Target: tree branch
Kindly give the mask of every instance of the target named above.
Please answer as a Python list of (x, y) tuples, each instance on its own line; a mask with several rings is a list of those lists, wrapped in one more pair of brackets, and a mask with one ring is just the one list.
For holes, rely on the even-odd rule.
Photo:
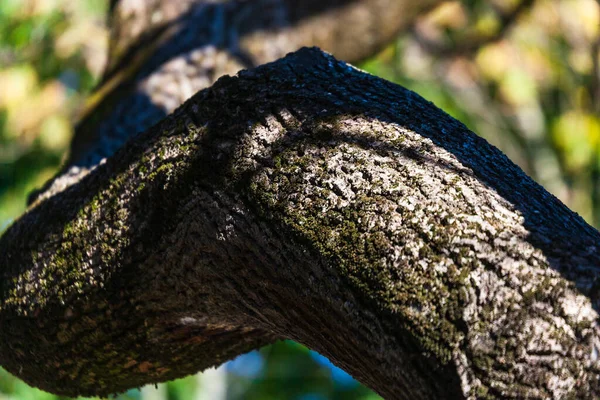
[(529, 398), (594, 398), (600, 396), (598, 305), (599, 233), (533, 181), (499, 151), (418, 95), (355, 69), (315, 49), (304, 49), (279, 61), (220, 80), (212, 87), (197, 94), (167, 119), (136, 138), (75, 185), (38, 203), (0, 238), (0, 364), (30, 384), (61, 395), (105, 394), (189, 374), (279, 338), (290, 338), (320, 352), (388, 399)]

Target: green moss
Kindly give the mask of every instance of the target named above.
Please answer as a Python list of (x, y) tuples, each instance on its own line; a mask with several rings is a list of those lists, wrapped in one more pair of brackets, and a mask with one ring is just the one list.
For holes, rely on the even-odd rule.
[[(310, 131), (311, 135), (284, 148), (273, 159), (272, 166), (253, 175), (239, 186), (247, 191), (249, 201), (261, 215), (270, 219), (277, 218), (296, 238), (309, 246), (339, 272), (358, 297), (385, 309), (402, 321), (409, 335), (442, 363), (451, 362), (453, 349), (464, 339), (464, 333), (457, 328), (467, 301), (470, 274), (475, 265), (465, 248), (461, 249), (462, 254), (448, 255), (440, 250), (455, 247), (451, 243), (453, 233), (451, 228), (437, 229), (438, 221), (432, 221), (433, 228), (429, 232), (420, 226), (410, 226), (410, 221), (427, 212), (417, 203), (412, 211), (401, 207), (396, 211), (404, 222), (403, 232), (413, 232), (415, 237), (405, 238), (367, 228), (366, 222), (370, 217), (370, 211), (379, 209), (393, 197), (387, 194), (385, 198), (373, 193), (381, 189), (382, 181), (372, 180), (371, 192), (359, 191), (348, 207), (338, 208), (332, 201), (336, 194), (323, 186), (332, 176), (327, 168), (329, 158), (340, 155), (340, 145), (365, 148), (360, 136), (342, 138), (339, 133), (345, 131), (342, 121), (348, 116), (333, 116), (324, 118), (311, 127), (303, 127), (303, 131)], [(389, 264), (389, 246), (397, 246), (399, 252), (418, 249), (419, 258), (429, 260), (426, 266)], [(374, 162), (362, 153), (342, 153), (357, 171), (368, 172), (367, 167)], [(423, 178), (405, 171), (402, 182), (408, 189), (424, 186)], [(289, 199), (308, 192), (309, 201), (297, 207), (290, 206)], [(364, 138), (381, 138), (388, 133), (383, 132), (364, 132)], [(436, 271), (436, 266), (447, 265), (450, 259), (447, 276)], [(391, 143), (397, 147), (406, 146), (406, 139), (402, 136)], [(430, 144), (424, 143), (414, 151), (421, 152), (430, 151)], [(413, 259), (409, 253), (407, 259)]]
[(493, 398), (489, 396), (489, 390), (486, 386), (480, 385), (478, 385), (475, 392), (477, 400), (478, 399), (490, 399)]

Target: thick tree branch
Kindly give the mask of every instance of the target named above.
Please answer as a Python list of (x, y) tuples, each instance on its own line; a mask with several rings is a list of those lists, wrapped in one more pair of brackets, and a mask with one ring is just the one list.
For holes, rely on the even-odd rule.
[(214, 86), (199, 93), (160, 124), (136, 138), (75, 185), (38, 203), (0, 238), (0, 364), (29, 383), (60, 394), (105, 394), (194, 372), (278, 338), (292, 338), (320, 352), (388, 399), (527, 398), (595, 398), (600, 396), (599, 377), (598, 278), (600, 234), (512, 164), (504, 155), (418, 95), (355, 69), (315, 49), (304, 49), (275, 63), (220, 79)]

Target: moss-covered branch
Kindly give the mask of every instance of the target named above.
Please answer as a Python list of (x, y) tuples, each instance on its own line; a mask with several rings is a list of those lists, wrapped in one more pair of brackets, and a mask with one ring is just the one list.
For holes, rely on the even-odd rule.
[(598, 276), (600, 235), (495, 149), (418, 95), (355, 69), (315, 49), (304, 49), (279, 61), (220, 80), (212, 87), (199, 93), (160, 124), (136, 138), (75, 185), (36, 204), (0, 238), (0, 364), (30, 384), (61, 394), (105, 394), (194, 372), (279, 338), (291, 338), (319, 351), (388, 399), (497, 398), (594, 398), (599, 396)]

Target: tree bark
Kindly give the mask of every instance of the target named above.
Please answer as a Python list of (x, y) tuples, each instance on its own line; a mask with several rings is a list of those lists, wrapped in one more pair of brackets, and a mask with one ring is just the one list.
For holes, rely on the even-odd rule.
[(164, 121), (134, 139), (76, 184), (37, 203), (0, 238), (0, 364), (28, 383), (51, 392), (68, 395), (104, 395), (149, 383), (172, 379), (215, 365), (243, 352), (281, 338), (293, 339), (320, 352), (387, 399), (527, 398), (532, 399), (596, 398), (600, 395), (598, 305), (599, 233), (528, 177), (495, 148), (413, 92), (366, 74), (315, 49), (304, 49), (281, 60), (219, 80), (215, 85), (197, 94)]

